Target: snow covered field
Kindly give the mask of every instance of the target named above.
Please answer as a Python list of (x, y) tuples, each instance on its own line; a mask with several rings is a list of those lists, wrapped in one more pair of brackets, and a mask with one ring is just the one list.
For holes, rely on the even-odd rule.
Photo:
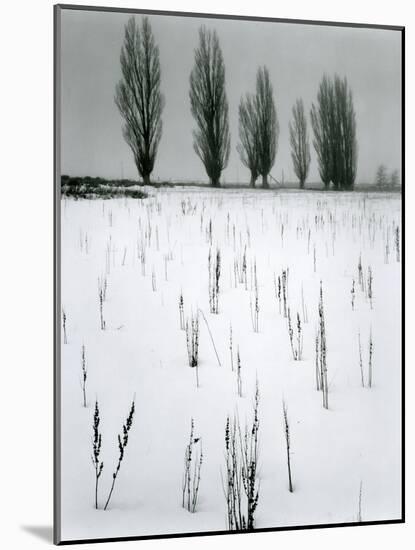
[[(66, 317), (67, 344), (62, 331), (62, 540), (227, 530), (227, 512), (222, 480), (225, 474), (225, 419), (237, 412), (242, 424), (251, 422), (256, 377), (259, 385), (259, 499), (254, 521), (257, 528), (348, 522), (359, 520), (359, 494), (361, 486), (361, 521), (399, 519), (401, 515), (401, 265), (397, 247), (401, 221), (401, 194), (336, 193), (182, 188), (150, 191), (149, 199), (62, 200), (62, 304)], [(182, 508), (182, 480), (191, 419), (204, 450), (199, 497), (195, 514)], [(316, 389), (315, 348), (321, 280), (323, 292), (327, 348), (329, 410), (322, 407), (322, 392)], [(186, 332), (180, 329), (179, 297), (182, 291), (185, 319), (200, 308), (208, 322), (221, 364), (219, 365), (205, 321), (200, 313), (199, 388), (195, 369), (188, 366)], [(288, 269), (288, 303), (296, 337), (298, 311), (303, 335), (303, 359), (293, 360), (287, 322), (277, 296), (278, 278)], [(91, 462), (93, 413), (96, 398), (100, 405), (103, 471), (99, 481), (99, 511), (94, 508), (95, 471)], [(118, 458), (118, 437), (134, 396), (136, 410), (125, 454), (108, 509), (103, 510)], [(208, 255), (214, 258), (218, 247), (222, 256), (217, 315), (209, 312)], [(286, 448), (282, 403), (285, 399), (291, 433), (293, 492), (288, 491)], [(84, 344), (88, 374), (86, 384), (87, 408), (83, 407), (81, 380), (81, 351)], [(255, 309), (254, 264), (258, 283), (258, 333), (253, 330), (251, 308)], [(236, 348), (240, 348), (242, 397), (237, 396)], [(373, 384), (368, 388), (369, 339), (373, 342)], [(105, 330), (101, 329), (99, 287), (106, 279), (107, 287), (102, 309)], [(239, 283), (234, 264), (241, 270), (246, 249), (246, 283)], [(373, 278), (372, 304), (367, 290), (370, 270)], [(364, 388), (359, 365), (359, 332), (361, 344)], [(364, 291), (359, 284), (359, 257), (362, 267)], [(232, 324), (234, 371), (229, 347)], [(355, 289), (354, 310), (351, 304), (353, 280)]]

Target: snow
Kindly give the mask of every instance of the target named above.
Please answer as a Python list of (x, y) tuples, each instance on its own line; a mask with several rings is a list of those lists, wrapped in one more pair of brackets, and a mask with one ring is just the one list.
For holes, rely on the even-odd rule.
[[(401, 264), (396, 258), (394, 229), (401, 224), (401, 194), (202, 189), (190, 188), (152, 190), (149, 199), (62, 200), (62, 305), (66, 314), (67, 345), (62, 343), (61, 364), (62, 540), (226, 530), (226, 505), (221, 478), (225, 464), (224, 432), (227, 415), (238, 413), (242, 423), (251, 419), (256, 377), (260, 392), (260, 497), (255, 519), (256, 528), (282, 527), (357, 521), (360, 482), (362, 486), (362, 521), (399, 519), (401, 515)], [(108, 511), (94, 509), (94, 470), (91, 462), (93, 405), (98, 397), (101, 416), (103, 471), (99, 487), (99, 505), (104, 506), (118, 458), (117, 439), (135, 396), (136, 411), (130, 436)], [(196, 435), (202, 438), (204, 458), (197, 511), (193, 514), (181, 508), (181, 487), (185, 449), (193, 417)], [(302, 320), (302, 287), (309, 321), (304, 324), (304, 360), (293, 361), (285, 318), (279, 312), (273, 278), (289, 267), (288, 300), (294, 320), (298, 310)], [(200, 308), (207, 318), (221, 362), (219, 367), (204, 320), (200, 318), (200, 388), (196, 387), (195, 370), (188, 367), (185, 331), (179, 330), (179, 292), (183, 291), (185, 318)], [(320, 281), (323, 287), (327, 340), (329, 411), (322, 408), (322, 395), (315, 387), (315, 336), (317, 328)], [(208, 278), (208, 252), (220, 248), (222, 259), (218, 316), (209, 313)], [(250, 311), (251, 287), (250, 266), (256, 260), (259, 292), (259, 333), (253, 332)], [(373, 338), (373, 388), (361, 388), (358, 343), (360, 330), (366, 382), (370, 330)], [(285, 399), (290, 423), (294, 493), (289, 493), (282, 405)], [(230, 369), (229, 325), (233, 330), (234, 356), (239, 345), (242, 369), (243, 398), (237, 396), (236, 373)], [(235, 289), (234, 261), (247, 245), (248, 291), (239, 283)], [(360, 254), (366, 281), (369, 264), (373, 274), (373, 309), (358, 283), (358, 263)], [(88, 408), (82, 407), (81, 370), (81, 345), (86, 345)], [(100, 328), (98, 278), (108, 276), (107, 298), (103, 307), (106, 330)], [(138, 254), (144, 245), (146, 257), (145, 277)], [(356, 289), (355, 309), (351, 308), (352, 279)], [(384, 261), (387, 234), (390, 248), (388, 262)], [(206, 230), (212, 220), (212, 246)], [(151, 289), (154, 270), (157, 289)], [(312, 257), (316, 248), (316, 272)]]

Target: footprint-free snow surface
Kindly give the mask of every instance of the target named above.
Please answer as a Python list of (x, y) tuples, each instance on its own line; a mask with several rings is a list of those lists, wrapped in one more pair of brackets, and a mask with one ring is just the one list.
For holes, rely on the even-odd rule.
[[(66, 335), (62, 323), (61, 368), (61, 515), (63, 540), (220, 531), (228, 530), (225, 433), (227, 418), (239, 420), (243, 441), (245, 426), (252, 427), (256, 381), (259, 388), (257, 485), (259, 489), (254, 526), (259, 529), (401, 518), (401, 196), (397, 193), (354, 193), (173, 188), (149, 191), (148, 199), (61, 200), (61, 292)], [(182, 486), (192, 418), (194, 423), (193, 459), (203, 451), (199, 491), (194, 513), (182, 507)], [(328, 408), (323, 407), (323, 392), (317, 389), (321, 357), (319, 309), (321, 288), (323, 300), (327, 374)], [(93, 419), (96, 400), (99, 405), (102, 471), (98, 485), (98, 509), (95, 509), (95, 470), (93, 464)], [(134, 399), (135, 412), (108, 508), (104, 510), (120, 454), (118, 439)], [(191, 317), (199, 323), (198, 368), (189, 366), (187, 338), (180, 321), (191, 329)], [(293, 492), (289, 491), (283, 401), (286, 407), (289, 427)], [(82, 348), (87, 376), (85, 384), (86, 408), (83, 401)], [(216, 295), (218, 313), (211, 313), (212, 293)], [(215, 281), (218, 251), (220, 258), (218, 286)], [(301, 344), (302, 356), (293, 359)], [(288, 308), (293, 342), (291, 347)]]

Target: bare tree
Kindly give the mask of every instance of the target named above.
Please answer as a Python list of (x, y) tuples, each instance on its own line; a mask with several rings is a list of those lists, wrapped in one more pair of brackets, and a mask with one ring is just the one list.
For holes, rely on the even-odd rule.
[(334, 90), (336, 110), (335, 120), (336, 128), (335, 132), (336, 140), (336, 175), (333, 181), (338, 181), (338, 185), (343, 189), (349, 190), (353, 189), (356, 176), (357, 162), (356, 120), (353, 102), (353, 97), (346, 78), (341, 79), (337, 74), (334, 81)]
[(385, 187), (387, 184), (388, 177), (387, 170), (384, 164), (380, 164), (378, 168), (376, 174), (376, 185), (380, 187)]
[(268, 69), (264, 66), (259, 68), (257, 73), (255, 102), (258, 127), (258, 170), (262, 177), (262, 185), (265, 189), (269, 187), (268, 180), (268, 175), (275, 161), (278, 143), (279, 127), (277, 115), (273, 95), (273, 88), (270, 81)]
[(201, 160), (212, 185), (219, 186), (221, 173), (227, 165), (230, 151), (230, 137), (228, 117), (228, 104), (225, 87), (225, 68), (221, 49), (216, 31), (209, 31), (203, 25), (199, 30), (199, 45), (195, 52), (195, 62), (190, 77), (190, 92), (191, 112), (197, 123), (197, 129), (193, 131), (194, 143), (194, 150)]
[(391, 187), (395, 187), (399, 186), (400, 179), (399, 178), (399, 171), (395, 169), (395, 170), (391, 172), (390, 177), (390, 182), (389, 182)]
[(311, 114), (311, 121), (314, 134), (313, 144), (317, 154), (320, 176), (325, 188), (328, 190), (332, 176), (332, 170), (333, 162), (331, 134), (330, 130), (331, 126), (330, 122), (333, 102), (333, 88), (328, 78), (325, 74), (319, 86), (317, 97), (317, 104), (312, 103)]
[(327, 190), (331, 181), (335, 189), (353, 189), (356, 176), (357, 160), (356, 121), (352, 94), (346, 78), (341, 79), (337, 74), (333, 80), (324, 75), (319, 87), (317, 98), (317, 105), (313, 104), (311, 111), (311, 119), (314, 135), (313, 143), (318, 157), (320, 176)]
[(251, 94), (247, 94), (245, 98), (241, 98), (239, 109), (239, 132), (240, 144), (238, 144), (237, 149), (242, 162), (251, 172), (250, 186), (255, 187), (256, 180), (259, 174), (258, 169), (258, 123), (256, 113), (255, 99)]
[(304, 189), (304, 184), (307, 178), (311, 159), (307, 128), (307, 122), (304, 109), (304, 105), (302, 99), (298, 99), (292, 109), (293, 119), (289, 125), (291, 149), (291, 154), (293, 163), (294, 171), (299, 180), (300, 188)]
[(122, 73), (122, 77), (116, 87), (115, 102), (125, 122), (123, 129), (123, 136), (133, 153), (137, 169), (145, 185), (150, 184), (150, 176), (153, 170), (158, 148), (162, 133), (162, 125), (161, 116), (164, 104), (164, 99), (160, 90), (160, 81), (161, 75), (158, 46), (156, 44), (148, 18), (144, 17), (141, 22), (141, 28), (136, 22), (135, 18), (131, 17), (125, 27), (124, 43), (121, 50), (120, 60)]

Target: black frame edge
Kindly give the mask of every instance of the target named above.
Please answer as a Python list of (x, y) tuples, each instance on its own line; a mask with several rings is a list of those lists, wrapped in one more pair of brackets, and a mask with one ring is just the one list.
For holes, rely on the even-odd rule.
[(61, 8), (56, 4), (53, 8), (53, 76), (54, 80), (53, 101), (53, 200), (53, 223), (54, 227), (53, 242), (54, 265), (53, 292), (54, 325), (53, 330), (53, 386), (54, 390), (53, 403), (53, 451), (54, 455), (53, 468), (53, 543), (57, 545), (62, 543), (61, 536), (61, 454), (60, 450), (61, 402), (61, 392), (60, 327), (59, 323), (61, 308), (60, 276), (61, 266), (60, 247), (61, 249), (60, 206), (61, 199), (60, 182), (60, 107), (61, 96), (60, 92), (61, 56), (60, 46), (61, 30), (60, 26), (61, 20)]
[(287, 18), (274, 18), (262, 16), (233, 15), (218, 13), (190, 12), (163, 10), (142, 9), (138, 8), (127, 8), (107, 6), (97, 6), (70, 4), (57, 4), (61, 10), (67, 10), (90, 11), (103, 12), (130, 13), (148, 15), (158, 15), (184, 17), (193, 17), (244, 21), (269, 22), (276, 23), (274, 22), (293, 24), (313, 25), (326, 26), (335, 26), (355, 28), (368, 28), (372, 29), (401, 31), (406, 27), (399, 25), (395, 25), (373, 24), (354, 22), (324, 21), (320, 20), (307, 20)]
[(262, 528), (246, 531), (215, 531), (199, 532), (181, 533), (163, 534), (139, 536), (113, 537), (94, 539), (65, 540), (60, 542), (59, 545), (90, 544), (110, 542), (126, 542), (146, 540), (159, 540), (177, 538), (187, 538), (228, 535), (247, 535), (265, 533), (271, 533), (289, 531), (297, 531), (336, 528), (361, 527), (379, 525), (392, 525), (405, 523), (403, 519), (395, 519), (393, 520), (384, 520), (361, 522), (362, 523), (353, 522), (326, 524), (316, 524), (300, 526), (290, 526), (271, 528)]
[(406, 441), (405, 437), (406, 429), (405, 413), (406, 409), (405, 380), (405, 331), (406, 327), (405, 318), (405, 274), (406, 256), (405, 247), (406, 243), (405, 220), (405, 208), (406, 180), (405, 159), (406, 137), (405, 112), (406, 92), (405, 88), (406, 82), (406, 73), (405, 28), (402, 28), (401, 35), (401, 171), (402, 205), (401, 219), (402, 227), (401, 261), (401, 312), (402, 324), (401, 328), (402, 332), (401, 337), (401, 373), (402, 377), (401, 384), (401, 394), (402, 412), (401, 410), (402, 446), (401, 450), (402, 456), (401, 489), (402, 493), (401, 513), (402, 517), (402, 522), (406, 523), (406, 487), (405, 483), (406, 475)]

